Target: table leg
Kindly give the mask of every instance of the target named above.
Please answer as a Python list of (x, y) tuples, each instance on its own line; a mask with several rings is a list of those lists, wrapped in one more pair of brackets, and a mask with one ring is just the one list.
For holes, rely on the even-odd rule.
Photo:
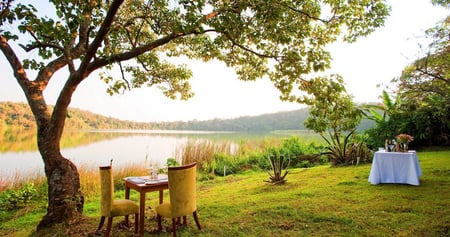
[(160, 190), (159, 193), (159, 204), (162, 204), (163, 202), (163, 190)]
[(140, 214), (139, 218), (140, 218), (139, 228), (140, 236), (143, 237), (144, 235), (144, 228), (145, 210), (145, 193), (146, 192), (142, 191), (140, 193)]
[(125, 187), (125, 199), (129, 199), (130, 193), (130, 188), (127, 184)]
[[(125, 199), (129, 199), (130, 193), (130, 186), (129, 188), (126, 184), (125, 187)], [(129, 221), (129, 217), (127, 214), (125, 217), (125, 222), (128, 227)], [(136, 219), (135, 221), (137, 221)]]

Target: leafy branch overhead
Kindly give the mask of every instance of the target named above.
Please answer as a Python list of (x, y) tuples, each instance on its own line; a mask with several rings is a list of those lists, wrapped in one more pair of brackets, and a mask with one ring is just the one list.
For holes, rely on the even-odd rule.
[[(167, 97), (187, 99), (193, 96), (188, 81), (192, 74), (185, 65), (174, 65), (169, 58), (183, 56), (206, 61), (219, 60), (236, 69), (239, 78), (243, 80), (254, 80), (267, 75), (282, 93), (282, 99), (297, 100), (293, 91), (310, 85), (305, 83), (307, 74), (324, 70), (329, 67), (330, 55), (325, 49), (326, 45), (335, 41), (342, 32), (344, 40), (353, 41), (358, 37), (366, 35), (383, 24), (389, 10), (383, 1), (375, 0), (358, 3), (344, 3), (340, 1), (253, 1), (249, 3), (245, 1), (118, 1), (90, 1), (83, 3), (59, 0), (52, 0), (57, 15), (44, 15), (31, 5), (18, 4), (14, 11), (2, 19), (2, 22), (17, 20), (20, 33), (31, 35), (30, 40), (21, 46), (27, 51), (37, 51), (44, 61), (36, 59), (27, 59), (21, 62), (25, 69), (40, 70), (39, 79), (45, 86), (53, 73), (66, 65), (72, 73), (78, 71), (87, 75), (98, 69), (103, 68), (102, 78), (110, 85), (109, 93), (118, 93), (126, 89), (144, 86), (158, 86)], [(1, 33), (5, 40), (18, 39), (19, 33), (2, 28)], [(81, 67), (85, 67), (87, 71), (80, 71)]]

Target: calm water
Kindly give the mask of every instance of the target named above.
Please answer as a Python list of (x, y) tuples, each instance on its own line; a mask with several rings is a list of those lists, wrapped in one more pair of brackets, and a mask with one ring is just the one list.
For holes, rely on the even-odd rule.
[[(168, 157), (175, 157), (175, 153), (179, 147), (183, 146), (191, 138), (206, 135), (221, 134), (190, 131), (134, 131), (125, 135), (120, 135), (124, 130), (103, 131), (96, 131), (96, 133), (118, 133), (116, 137), (90, 143), (86, 145), (82, 145), (60, 150), (64, 156), (74, 162), (77, 167), (84, 166), (91, 168), (95, 168), (99, 166), (108, 164), (112, 158), (115, 166), (121, 166), (129, 164), (140, 163), (147, 166), (150, 162), (164, 165)], [(18, 174), (22, 175), (39, 173), (44, 174), (44, 164), (38, 151), (8, 152), (0, 153), (0, 177), (6, 179)]]
[[(304, 140), (309, 137), (313, 140), (317, 139), (318, 135), (300, 132), (300, 134), (290, 131), (262, 133), (239, 133), (217, 132), (184, 131), (132, 130), (96, 130), (94, 131), (77, 131), (68, 135), (63, 135), (61, 143), (63, 156), (71, 160), (77, 167), (90, 168), (94, 169), (100, 166), (109, 164), (110, 160), (113, 159), (113, 164), (117, 167), (124, 166), (130, 164), (141, 164), (146, 166), (151, 163), (155, 163), (161, 166), (166, 163), (167, 158), (173, 157), (177, 157), (175, 153), (181, 149), (189, 140), (195, 140), (199, 139), (215, 141), (226, 141), (236, 145), (243, 140), (254, 140), (277, 137), (275, 138), (289, 137), (293, 135), (301, 136)], [(0, 158), (0, 179), (7, 180), (17, 175), (23, 177), (28, 174), (40, 174), (44, 175), (44, 167), (42, 159), (35, 145), (36, 141), (34, 131), (29, 133), (19, 132), (13, 134), (17, 135), (15, 139), (3, 138), (1, 145)]]

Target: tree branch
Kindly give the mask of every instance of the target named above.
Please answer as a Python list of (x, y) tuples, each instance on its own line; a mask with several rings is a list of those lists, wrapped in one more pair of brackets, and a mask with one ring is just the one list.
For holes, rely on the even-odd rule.
[(24, 90), (28, 88), (29, 84), (28, 76), (27, 75), (23, 66), (21, 62), (13, 50), (8, 43), (7, 38), (2, 35), (0, 35), (0, 48), (13, 70), (15, 76), (19, 84)]
[(122, 63), (120, 62), (118, 62), (122, 77), (122, 80), (125, 81), (126, 84), (129, 91), (131, 88), (129, 82), (126, 78), (125, 75), (122, 65)]
[(323, 23), (328, 23), (332, 21), (335, 17), (335, 14), (329, 19), (328, 20), (322, 19), (318, 17), (313, 16), (306, 12), (302, 10), (296, 8), (292, 6), (284, 5), (280, 5), (287, 8), (297, 13), (299, 13), (313, 20), (315, 20), (319, 21)]
[(264, 54), (257, 52), (249, 48), (244, 46), (244, 45), (238, 43), (226, 32), (222, 32), (222, 34), (224, 34), (227, 39), (231, 41), (233, 45), (238, 47), (245, 51), (249, 52), (262, 58), (271, 58), (276, 59), (281, 57), (277, 55), (272, 55)]
[(10, 10), (11, 5), (14, 0), (7, 0), (6, 2), (2, 3), (4, 5), (0, 5), (0, 21), (1, 21), (6, 18), (6, 15), (8, 15)]
[(450, 80), (437, 74), (429, 72), (427, 68), (423, 69), (418, 67), (417, 70), (418, 72), (422, 73), (422, 74), (433, 78), (444, 82), (447, 84), (450, 84)]
[(13, 50), (8, 43), (6, 38), (0, 34), (0, 48), (7, 60), (10, 64), (14, 73), (15, 78), (25, 94), (27, 100), (34, 115), (38, 126), (48, 124), (49, 120), (49, 114), (43, 98), (43, 89), (47, 86), (47, 81), (30, 81), (23, 66), (21, 62)]
[(81, 62), (78, 68), (75, 72), (71, 73), (68, 79), (63, 87), (55, 105), (51, 119), (51, 128), (47, 131), (60, 139), (63, 131), (65, 118), (67, 109), (70, 103), (72, 95), (76, 88), (82, 80), (86, 78), (92, 71), (87, 70), (91, 60), (94, 58), (96, 52), (100, 46), (108, 32), (110, 27), (117, 12), (120, 6), (124, 0), (114, 0), (111, 4), (109, 9), (101, 26), (94, 39), (85, 52), (84, 57)]
[(91, 73), (97, 69), (109, 64), (115, 62), (125, 61), (136, 57), (142, 54), (167, 43), (175, 39), (186, 35), (182, 33), (173, 33), (169, 35), (154, 41), (152, 43), (138, 47), (126, 52), (120, 54), (116, 54), (109, 57), (100, 58), (90, 63), (85, 73)]
[(89, 65), (97, 50), (101, 45), (108, 32), (116, 14), (120, 6), (125, 0), (114, 0), (111, 4), (106, 16), (101, 26), (94, 39), (87, 49), (86, 54), (79, 67), (78, 72), (83, 75), (77, 75), (75, 82), (77, 84), (83, 79), (90, 74), (86, 74)]
[(20, 44), (18, 45), (21, 47), (27, 52), (29, 52), (37, 48), (52, 48), (60, 50), (62, 52), (64, 52), (64, 49), (58, 45), (46, 43), (41, 42), (36, 36), (30, 27), (26, 27), (27, 31), (32, 37), (35, 40), (36, 44), (32, 44), (27, 46)]

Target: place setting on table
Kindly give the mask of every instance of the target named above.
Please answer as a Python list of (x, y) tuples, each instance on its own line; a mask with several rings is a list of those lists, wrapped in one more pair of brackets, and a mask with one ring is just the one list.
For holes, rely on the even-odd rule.
[(407, 184), (417, 186), (421, 184), (419, 178), (422, 174), (422, 173), (416, 150), (409, 150), (409, 143), (415, 138), (407, 134), (398, 134), (394, 140), (386, 139), (384, 148), (380, 148), (374, 155), (368, 181), (372, 184), (376, 185), (382, 183), (392, 183)]
[(150, 192), (159, 191), (159, 204), (163, 204), (163, 191), (168, 189), (168, 182), (167, 167), (165, 166), (161, 169), (156, 165), (150, 165), (148, 168), (148, 175), (142, 176), (131, 176), (123, 178), (125, 182), (125, 199), (130, 199), (130, 190), (132, 189), (140, 193), (139, 202), (140, 213), (139, 218), (139, 231), (140, 236), (144, 236), (145, 227), (145, 202), (146, 200), (145, 195)]
[(152, 178), (151, 176), (136, 176), (126, 177), (125, 180), (136, 184), (143, 184), (148, 185), (157, 184), (161, 182), (167, 181), (167, 175), (163, 174), (159, 174), (156, 178)]
[[(149, 192), (159, 191), (159, 205), (155, 206), (157, 225), (157, 233), (163, 230), (162, 221), (163, 217), (172, 220), (172, 226), (170, 231), (176, 237), (176, 226), (181, 223), (181, 218), (183, 219), (182, 226), (187, 224), (186, 218), (188, 214), (192, 214), (199, 231), (201, 228), (197, 212), (196, 199), (196, 162), (191, 162), (193, 163), (176, 166), (165, 167), (160, 169), (156, 166), (151, 165), (149, 168), (149, 176), (133, 176), (124, 178), (125, 184), (125, 199), (129, 199), (131, 189), (140, 193), (139, 202), (139, 222), (137, 226), (139, 236), (144, 236), (145, 228), (145, 194)], [(170, 201), (163, 202), (163, 191), (168, 189)], [(160, 170), (163, 174), (158, 174)], [(169, 186), (169, 176), (171, 185)], [(128, 222), (128, 216), (125, 221)]]

